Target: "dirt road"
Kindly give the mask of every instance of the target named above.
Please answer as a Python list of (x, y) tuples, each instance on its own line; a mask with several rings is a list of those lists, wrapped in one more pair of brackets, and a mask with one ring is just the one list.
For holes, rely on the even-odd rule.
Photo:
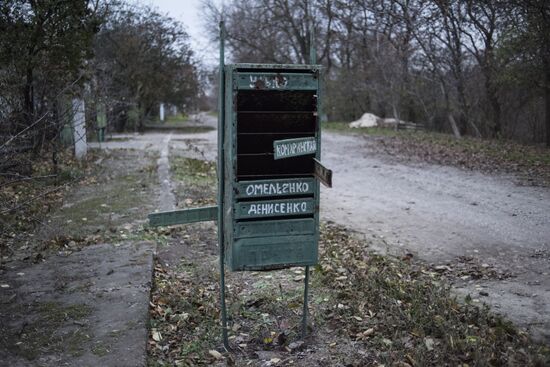
[[(438, 165), (400, 163), (371, 149), (376, 140), (368, 137), (327, 132), (323, 136), (322, 162), (334, 171), (334, 188), (328, 189), (322, 188), (321, 218), (341, 224), (371, 239), (375, 238), (379, 251), (400, 255), (411, 253), (416, 259), (433, 264), (434, 269), (448, 277), (461, 297), (470, 294), (474, 302), (485, 302), (521, 326), (525, 327), (535, 336), (550, 340), (550, 208), (550, 190), (542, 188), (517, 186), (506, 176), (489, 175)], [(185, 156), (214, 160), (216, 156), (216, 131), (197, 134), (175, 134), (171, 136), (170, 148)], [(128, 141), (120, 142), (127, 148), (145, 149), (161, 144), (166, 135), (154, 133), (130, 137)], [(200, 124), (215, 127), (215, 118), (205, 114), (196, 117)]]
[[(375, 139), (363, 136), (324, 132), (323, 137), (322, 161), (334, 171), (334, 188), (322, 190), (321, 216), (370, 237), (377, 237), (380, 251), (399, 255), (410, 253), (417, 259), (433, 264), (438, 271), (446, 273), (460, 296), (470, 294), (475, 302), (485, 302), (531, 332), (535, 336), (550, 340), (550, 241), (550, 190), (544, 188), (516, 186), (509, 177), (491, 175), (438, 165), (399, 163), (389, 157), (374, 153), (371, 145), (376, 144)], [(196, 136), (195, 145), (211, 159), (216, 137), (215, 132)], [(211, 127), (216, 123), (211, 116), (202, 115), (201, 120)]]
[(455, 284), (457, 291), (488, 303), (517, 323), (528, 328), (536, 335), (550, 338), (550, 200), (550, 191), (542, 188), (516, 186), (506, 176), (491, 176), (480, 173), (463, 171), (455, 168), (425, 164), (412, 165), (398, 163), (388, 157), (373, 154), (371, 147), (375, 142), (372, 138), (332, 133), (324, 133), (322, 162), (334, 170), (334, 188), (322, 190), (322, 211), (323, 217), (365, 234), (383, 239), (381, 250), (396, 254), (412, 253), (415, 257), (436, 265), (438, 270), (452, 272), (455, 267), (491, 270), (490, 275), (476, 281), (477, 271), (469, 277), (464, 269)]
[[(56, 250), (38, 252), (37, 263), (20, 262), (30, 249), (1, 270), (0, 314), (6, 322), (0, 326), (0, 359), (11, 365), (78, 365), (87, 364), (136, 366), (146, 364), (146, 336), (159, 339), (177, 335), (163, 313), (148, 330), (147, 316), (149, 312), (154, 252), (164, 268), (156, 274), (155, 282), (164, 282), (173, 275), (176, 280), (173, 290), (179, 296), (182, 290), (207, 297), (200, 300), (211, 309), (198, 330), (211, 330), (217, 323), (216, 299), (217, 249), (213, 223), (185, 227), (183, 232), (154, 232), (143, 226), (148, 212), (176, 207), (211, 205), (215, 196), (214, 165), (186, 159), (193, 158), (211, 161), (216, 160), (217, 134), (214, 128), (215, 118), (202, 113), (191, 128), (174, 131), (116, 135), (100, 146), (107, 151), (95, 164), (102, 167), (99, 175), (66, 196), (62, 207), (52, 213), (46, 226), (37, 228), (36, 238), (56, 239), (51, 245)], [(473, 302), (487, 302), (533, 334), (549, 341), (550, 256), (548, 223), (550, 196), (548, 189), (518, 187), (504, 177), (490, 176), (436, 165), (401, 163), (393, 157), (374, 152), (375, 138), (332, 133), (323, 135), (323, 162), (334, 171), (334, 189), (322, 189), (321, 213), (324, 221), (333, 221), (369, 240), (348, 240), (332, 235), (330, 245), (349, 252), (351, 248), (363, 250), (363, 246), (398, 255), (413, 253), (413, 261), (431, 264), (429, 270), (438, 272), (449, 280), (461, 297), (470, 294)], [(332, 323), (319, 324), (311, 349), (294, 353), (275, 354), (255, 333), (261, 329), (273, 337), (272, 326), (283, 331), (298, 323), (299, 313), (288, 308), (288, 319), (273, 319), (271, 326), (255, 329), (256, 321), (266, 311), (259, 307), (257, 315), (234, 325), (243, 328), (237, 337), (260, 362), (311, 355), (310, 366), (341, 359), (382, 358), (357, 347), (357, 318), (374, 331), (371, 320), (354, 317), (352, 339), (341, 337), (335, 343)], [(281, 273), (230, 273), (230, 304), (254, 304), (259, 299), (255, 293), (276, 277), (290, 304), (296, 294), (300, 299), (302, 271), (294, 269)], [(346, 285), (340, 283), (312, 288), (312, 315), (328, 315), (325, 311), (348, 308), (320, 291)], [(203, 336), (185, 332), (189, 345), (195, 345), (197, 338), (209, 344), (201, 349), (217, 348), (219, 334)], [(380, 294), (384, 287), (377, 287), (373, 292), (354, 299), (374, 301), (373, 305), (386, 305)], [(356, 269), (353, 262), (336, 266), (323, 276), (338, 280), (341, 269)], [(425, 266), (421, 265), (423, 277), (433, 284)], [(190, 303), (182, 315), (197, 308), (195, 303)], [(355, 263), (368, 264), (368, 257), (359, 257)], [(330, 347), (338, 344), (339, 353), (332, 355)], [(359, 280), (359, 284), (379, 284), (374, 281)], [(168, 343), (157, 348), (163, 354)], [(426, 341), (420, 338), (419, 344), (423, 349)], [(246, 352), (238, 357), (248, 360)]]

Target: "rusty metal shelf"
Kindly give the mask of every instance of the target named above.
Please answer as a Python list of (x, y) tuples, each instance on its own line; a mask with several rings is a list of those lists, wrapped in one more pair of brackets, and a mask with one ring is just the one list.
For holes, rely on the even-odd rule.
[(237, 114), (288, 114), (317, 114), (317, 111), (262, 111), (242, 110), (236, 110)]
[(237, 135), (305, 135), (309, 135), (313, 136), (315, 133), (314, 129), (310, 131), (289, 132), (253, 132), (237, 133)]
[(242, 156), (272, 156), (275, 154), (272, 152), (264, 152), (260, 153), (243, 153), (237, 154), (237, 157)]
[(240, 181), (243, 179), (251, 178), (255, 179), (264, 178), (268, 179), (269, 178), (292, 178), (297, 177), (295, 178), (304, 177), (313, 177), (313, 174), (297, 173), (290, 173), (288, 174), (269, 174), (247, 175), (238, 175), (238, 181)]

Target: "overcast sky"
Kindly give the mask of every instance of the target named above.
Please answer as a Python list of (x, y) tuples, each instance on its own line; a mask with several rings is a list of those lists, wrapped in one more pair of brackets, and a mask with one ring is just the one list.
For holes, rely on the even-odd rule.
[(203, 20), (200, 11), (200, 0), (135, 0), (143, 4), (151, 5), (159, 9), (163, 13), (168, 13), (168, 15), (182, 22), (185, 26), (187, 31), (191, 38), (191, 42), (192, 48), (195, 52), (198, 59), (206, 65), (217, 65), (218, 59), (218, 45), (209, 42), (202, 24)]

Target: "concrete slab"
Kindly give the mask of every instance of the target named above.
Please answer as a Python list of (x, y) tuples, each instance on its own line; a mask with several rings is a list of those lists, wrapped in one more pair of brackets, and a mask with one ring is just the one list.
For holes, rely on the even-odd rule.
[(146, 348), (148, 333), (148, 310), (155, 245), (149, 242), (137, 242), (118, 245), (102, 244), (87, 247), (78, 252), (53, 256), (38, 264), (18, 263), (7, 264), (0, 274), (0, 366), (145, 366), (147, 355)]

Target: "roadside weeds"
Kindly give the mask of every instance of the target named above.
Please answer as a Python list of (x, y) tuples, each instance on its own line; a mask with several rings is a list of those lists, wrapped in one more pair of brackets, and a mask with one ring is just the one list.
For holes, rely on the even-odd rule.
[(472, 138), (467, 136), (457, 139), (448, 134), (426, 131), (395, 130), (388, 128), (349, 128), (348, 124), (332, 122), (324, 124), (324, 130), (358, 134), (369, 138), (369, 148), (376, 153), (383, 154), (402, 161), (413, 162), (423, 162), (442, 165), (449, 165), (469, 170), (475, 170), (492, 173), (512, 173), (517, 177), (517, 181), (520, 185), (550, 187), (550, 149), (540, 146), (524, 145), (516, 142), (503, 140)]
[(76, 161), (69, 152), (63, 152), (57, 155), (58, 164), (54, 165), (50, 157), (45, 155), (37, 158), (26, 157), (29, 162), (28, 172), (8, 172), (0, 177), (0, 263), (9, 259), (17, 252), (16, 247), (28, 243), (34, 239), (29, 235), (34, 229), (43, 224), (50, 213), (61, 206), (64, 198), (71, 188), (77, 185), (93, 184), (96, 179), (94, 173), (97, 169), (97, 161), (101, 159), (95, 152), (90, 152), (85, 161)]
[[(369, 249), (371, 243), (356, 236), (345, 228), (327, 222), (321, 227), (320, 263), (311, 270), (308, 337), (303, 341), (299, 339), (304, 272), (301, 268), (267, 272), (227, 273), (230, 342), (234, 353), (224, 353), (221, 340), (216, 234), (214, 225), (196, 225), (173, 227), (166, 243), (159, 251), (150, 306), (151, 328), (149, 343), (149, 366), (234, 365), (272, 366), (281, 365), (319, 366), (363, 366), (367, 365), (426, 366), (454, 365), (465, 366), (510, 365), (542, 366), (550, 364), (550, 347), (532, 341), (527, 333), (494, 313), (486, 306), (475, 304), (470, 297), (460, 300), (451, 295), (449, 283), (439, 271), (408, 256), (402, 259), (378, 255)], [(196, 187), (196, 178), (202, 178), (201, 185), (214, 185), (211, 167), (203, 166), (205, 176), (194, 170), (191, 177), (184, 177), (189, 170), (180, 170), (177, 178), (186, 182), (179, 195), (187, 195), (191, 203), (207, 200)]]
[[(90, 204), (83, 201), (68, 207), (65, 215), (91, 226), (83, 235), (52, 238), (44, 249), (69, 253), (90, 243), (127, 241), (148, 239), (157, 242), (160, 248), (154, 275), (154, 287), (150, 305), (149, 366), (228, 365), (257, 365), (344, 366), (383, 365), (414, 366), (433, 365), (517, 365), (542, 366), (550, 364), (550, 350), (547, 346), (534, 343), (527, 334), (499, 316), (495, 316), (487, 307), (474, 304), (471, 296), (459, 301), (450, 294), (450, 285), (444, 277), (450, 272), (418, 263), (412, 256), (401, 259), (377, 255), (368, 249), (372, 243), (357, 238), (345, 228), (329, 223), (323, 224), (320, 248), (320, 264), (312, 269), (308, 334), (306, 341), (299, 340), (304, 271), (300, 268), (269, 272), (228, 273), (228, 296), (230, 341), (235, 353), (225, 353), (221, 346), (219, 316), (219, 280), (215, 226), (209, 224), (153, 229), (139, 222), (128, 222), (127, 215), (136, 208), (135, 195), (149, 192), (154, 177), (154, 167), (145, 166), (139, 173), (139, 181), (124, 173), (110, 179), (122, 183), (125, 190), (120, 191), (114, 183), (108, 184), (114, 198), (103, 206), (92, 203), (97, 213), (97, 224), (89, 214), (83, 222), (77, 205), (88, 211)], [(173, 177), (179, 181), (177, 191), (188, 207), (214, 203), (215, 173), (213, 164), (196, 160), (174, 158)], [(113, 222), (106, 231), (94, 232), (93, 225), (104, 226), (106, 218)], [(98, 185), (90, 171), (84, 184)], [(120, 210), (120, 222), (109, 213)], [(57, 348), (57, 341), (48, 339), (47, 344)], [(60, 205), (62, 197), (57, 197), (55, 207)]]

